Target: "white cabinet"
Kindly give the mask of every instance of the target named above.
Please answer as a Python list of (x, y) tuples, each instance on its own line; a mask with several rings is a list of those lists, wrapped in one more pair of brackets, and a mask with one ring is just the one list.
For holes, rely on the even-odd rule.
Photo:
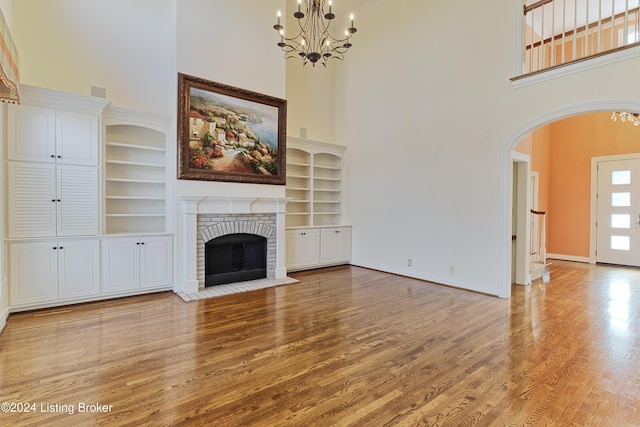
[(339, 227), (317, 227), (290, 229), (286, 230), (286, 268), (290, 271), (344, 264), (349, 262), (351, 258), (351, 226), (341, 226)]
[(9, 110), (9, 134), (8, 156), (9, 160), (97, 166), (98, 162), (98, 155), (99, 123), (97, 115), (24, 104), (25, 105), (10, 105)]
[(9, 270), (10, 310), (26, 310), (135, 294), (149, 291), (170, 289), (173, 283), (173, 237), (165, 232), (173, 222), (172, 211), (167, 208), (167, 172), (166, 150), (171, 121), (169, 117), (110, 107), (110, 101), (98, 97), (78, 95), (21, 84), (21, 105), (7, 106), (7, 166), (5, 188), (7, 207), (7, 240)]
[(12, 306), (17, 307), (64, 300), (69, 301), (78, 298), (96, 295), (100, 292), (99, 281), (99, 243), (97, 239), (80, 239), (76, 240), (60, 240), (13, 243), (9, 245), (10, 267), (10, 298)]
[(321, 232), (321, 263), (338, 263), (351, 261), (351, 227), (336, 227), (334, 228), (323, 228)]
[(285, 234), (286, 238), (286, 265), (287, 269), (299, 269), (319, 264), (320, 260), (320, 231), (317, 229), (296, 229), (294, 230), (286, 230)]
[(147, 289), (165, 287), (172, 284), (172, 236), (142, 236), (134, 237), (105, 238), (102, 243), (103, 293), (119, 293), (142, 289)]
[(38, 163), (9, 162), (8, 168), (9, 174), (9, 237), (13, 238), (97, 235), (99, 231), (98, 190), (98, 170), (92, 167)]
[(100, 128), (100, 114), (109, 101), (103, 99), (71, 94), (21, 84), (22, 105), (9, 105), (8, 110), (8, 138), (7, 145), (8, 167), (8, 210), (9, 224), (8, 235), (10, 239), (99, 235), (99, 171), (98, 167)]

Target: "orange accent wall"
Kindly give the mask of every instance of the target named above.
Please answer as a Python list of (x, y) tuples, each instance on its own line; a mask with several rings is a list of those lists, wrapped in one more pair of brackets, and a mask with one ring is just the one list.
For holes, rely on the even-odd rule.
[[(547, 211), (547, 253), (589, 258), (589, 250), (591, 181), (591, 159), (595, 157), (636, 153), (640, 153), (640, 128), (628, 123), (612, 122), (610, 111), (577, 116), (558, 121), (539, 129), (532, 134), (531, 149), (532, 170), (540, 171), (540, 184), (539, 209)], [(543, 195), (546, 190), (548, 195)]]

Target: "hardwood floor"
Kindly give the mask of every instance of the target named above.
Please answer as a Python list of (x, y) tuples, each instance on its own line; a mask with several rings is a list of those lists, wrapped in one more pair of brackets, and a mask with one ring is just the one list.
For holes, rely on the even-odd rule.
[[(640, 269), (553, 262), (550, 283), (513, 288), (513, 298), (506, 300), (355, 267), (342, 267), (292, 274), (301, 283), (185, 304), (171, 292), (12, 315), (0, 339), (0, 401), (34, 405), (29, 413), (0, 413), (0, 425), (83, 425), (348, 426), (544, 426), (640, 426)], [(81, 404), (105, 406), (83, 408)], [(98, 408), (107, 412), (86, 412)]]

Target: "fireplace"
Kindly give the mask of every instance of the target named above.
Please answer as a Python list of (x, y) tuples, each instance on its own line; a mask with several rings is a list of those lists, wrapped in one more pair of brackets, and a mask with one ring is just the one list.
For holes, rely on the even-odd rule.
[(236, 233), (222, 236), (212, 239), (205, 244), (205, 286), (209, 286), (267, 278), (266, 266), (267, 262), (267, 238), (258, 235), (243, 233)]
[[(204, 290), (206, 286), (205, 261), (206, 243), (223, 236), (238, 234), (256, 235), (266, 238), (266, 278), (260, 280), (276, 280), (286, 278), (286, 269), (284, 261), (286, 198), (224, 197), (198, 196), (181, 196), (183, 202), (182, 209), (183, 213), (178, 265), (178, 276), (182, 282), (178, 290), (188, 294)], [(211, 286), (211, 290), (217, 289)]]

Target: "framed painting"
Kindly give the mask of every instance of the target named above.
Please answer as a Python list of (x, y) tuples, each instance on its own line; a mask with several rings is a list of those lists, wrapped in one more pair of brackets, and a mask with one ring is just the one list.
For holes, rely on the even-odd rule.
[(179, 73), (178, 80), (178, 178), (183, 179), (272, 184), (285, 184), (286, 128), (286, 100)]

